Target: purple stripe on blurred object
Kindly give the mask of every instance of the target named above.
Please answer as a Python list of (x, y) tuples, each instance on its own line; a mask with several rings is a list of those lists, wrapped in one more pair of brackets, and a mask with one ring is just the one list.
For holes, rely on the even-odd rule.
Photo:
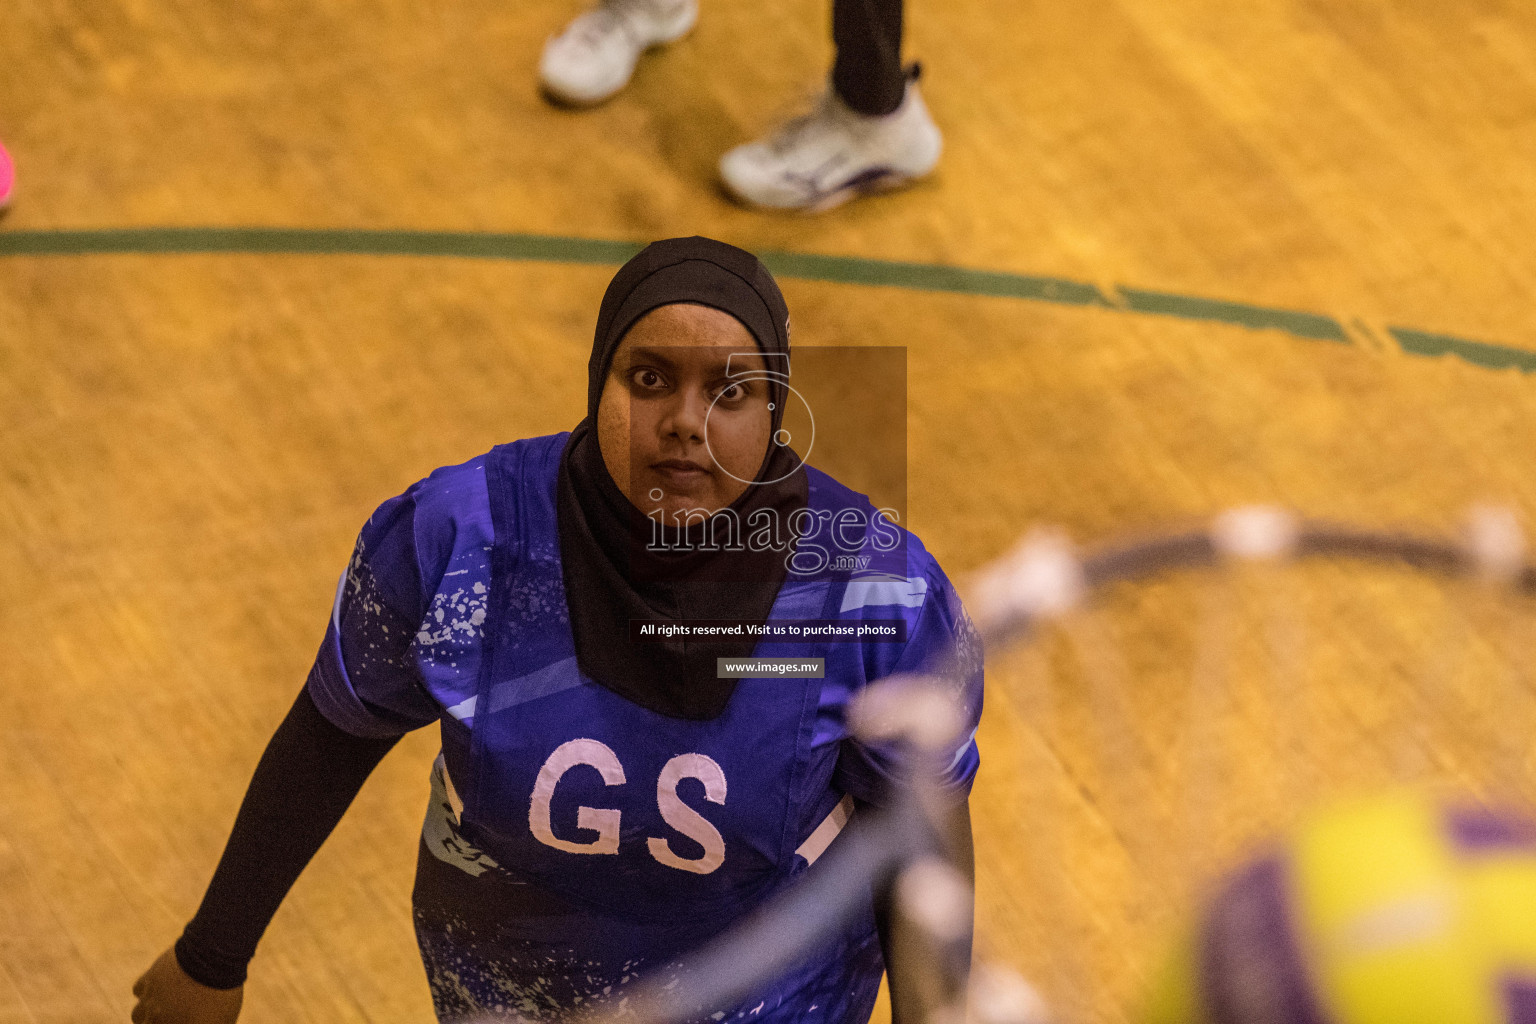
[(1459, 853), (1497, 852), (1509, 850), (1536, 851), (1536, 824), (1517, 816), (1474, 805), (1447, 808), (1444, 814), (1444, 823), (1450, 839)]
[(1536, 1024), (1536, 976), (1510, 976), (1503, 977), (1501, 986), (1504, 999), (1505, 1012), (1504, 1021), (1508, 1024)]
[(1286, 862), (1278, 855), (1259, 859), (1231, 878), (1213, 901), (1206, 920), (1199, 956), (1200, 983), (1212, 1024), (1328, 1024), (1327, 1017), (1312, 991), (1287, 905), (1288, 872)]

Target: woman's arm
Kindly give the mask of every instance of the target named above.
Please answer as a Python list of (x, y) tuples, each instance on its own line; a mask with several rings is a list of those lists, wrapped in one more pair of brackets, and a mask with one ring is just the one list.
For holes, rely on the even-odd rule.
[[(361, 738), (341, 730), (322, 715), (305, 687), (274, 734), (255, 771), (222, 856), (197, 913), (174, 946), (174, 955), (163, 955), (134, 986), (140, 1001), (132, 1019), (167, 1022), (233, 1021), (240, 1007), (236, 998), (230, 1011), (229, 991), (241, 988), (259, 939), (291, 886), (339, 821), (369, 775), (400, 737)], [(223, 1015), (209, 1015), (219, 1006)]]
[[(894, 880), (876, 895), (876, 923), (886, 964), (893, 1024), (915, 1024), (926, 1019), (934, 1001), (944, 994), (932, 991), (932, 968), (922, 938), (912, 933), (912, 924), (903, 918), (894, 903)], [(961, 800), (955, 807), (949, 823), (948, 845), (955, 866), (974, 890), (974, 855), (968, 802)], [(966, 969), (969, 965), (970, 936), (966, 935)]]

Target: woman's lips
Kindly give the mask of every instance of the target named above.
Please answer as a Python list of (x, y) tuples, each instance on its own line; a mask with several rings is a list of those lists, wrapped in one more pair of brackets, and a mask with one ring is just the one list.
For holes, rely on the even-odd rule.
[(682, 485), (696, 482), (708, 476), (709, 472), (703, 465), (687, 460), (668, 459), (651, 464), (650, 468), (673, 485)]

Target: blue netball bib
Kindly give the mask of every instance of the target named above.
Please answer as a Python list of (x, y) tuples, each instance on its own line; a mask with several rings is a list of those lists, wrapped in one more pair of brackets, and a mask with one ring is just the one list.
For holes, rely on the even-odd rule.
[[(720, 717), (705, 722), (675, 719), (644, 709), (587, 678), (578, 670), (563, 584), (554, 498), (564, 434), (499, 446), (486, 459), (486, 476), (496, 537), (491, 559), (493, 576), (471, 740), (472, 772), (462, 811), (465, 835), (496, 853), (501, 864), (595, 913), (640, 924), (665, 924), (699, 935), (713, 934), (791, 876), (808, 792), (826, 796), (825, 780), (808, 785), (813, 730), (821, 679), (743, 679)], [(828, 618), (836, 614), (847, 583), (824, 579), (785, 582), (770, 617), (776, 619)], [(802, 643), (761, 642), (757, 656), (826, 658), (826, 673), (862, 676), (859, 646)]]

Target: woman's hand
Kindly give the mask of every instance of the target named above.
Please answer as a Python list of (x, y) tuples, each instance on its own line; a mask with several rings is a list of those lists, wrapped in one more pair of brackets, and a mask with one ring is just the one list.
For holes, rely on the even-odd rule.
[(135, 983), (132, 990), (138, 1001), (130, 1014), (133, 1024), (236, 1024), (243, 1000), (243, 986), (232, 989), (214, 989), (195, 981), (182, 970), (172, 949), (167, 949)]

